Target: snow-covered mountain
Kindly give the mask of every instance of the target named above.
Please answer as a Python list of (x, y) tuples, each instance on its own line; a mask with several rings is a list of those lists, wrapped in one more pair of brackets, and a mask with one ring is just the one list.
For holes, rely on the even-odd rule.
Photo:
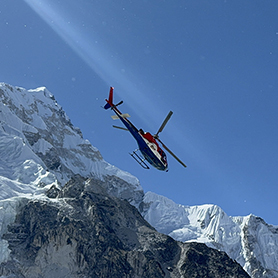
[[(104, 160), (99, 152), (89, 141), (84, 139), (80, 130), (72, 125), (70, 120), (62, 109), (57, 103), (53, 95), (44, 87), (33, 90), (29, 90), (0, 83), (0, 237), (0, 263), (6, 264), (4, 268), (7, 273), (12, 259), (17, 260), (14, 254), (20, 250), (13, 250), (16, 243), (28, 238), (37, 246), (42, 246), (42, 239), (35, 239), (30, 235), (35, 231), (30, 231), (25, 227), (23, 233), (18, 227), (22, 226), (23, 215), (19, 215), (23, 207), (29, 214), (30, 210), (29, 201), (36, 206), (36, 200), (41, 200), (39, 207), (46, 207), (51, 210), (58, 211), (58, 220), (61, 203), (65, 203), (63, 210), (70, 211), (68, 200), (62, 201), (48, 200), (45, 195), (55, 197), (62, 188), (70, 186), (72, 180), (78, 176), (83, 178), (77, 184), (89, 184), (92, 180), (102, 184), (98, 188), (98, 194), (107, 194), (111, 197), (127, 200), (139, 210), (146, 220), (160, 232), (169, 235), (178, 241), (189, 242), (195, 241), (205, 243), (210, 247), (224, 251), (233, 259), (238, 261), (252, 277), (278, 277), (278, 231), (275, 227), (268, 225), (261, 219), (252, 215), (244, 217), (229, 217), (218, 207), (214, 205), (208, 205), (189, 207), (178, 205), (166, 198), (150, 192), (144, 193), (137, 178), (111, 165)], [(188, 253), (189, 247), (177, 247), (181, 257), (174, 260), (179, 267), (179, 274), (184, 265), (184, 258), (188, 259)], [(144, 240), (141, 247), (146, 251), (153, 244)], [(81, 195), (75, 184), (74, 191), (81, 196), (80, 203), (87, 193), (86, 189)], [(91, 214), (91, 207), (87, 207), (85, 213)], [(140, 239), (143, 235), (138, 231), (137, 235)], [(161, 242), (168, 242), (167, 238), (162, 238)], [(69, 248), (66, 242), (63, 251)], [(116, 202), (119, 207), (126, 205)], [(124, 223), (129, 227), (129, 223), (126, 219)], [(166, 277), (174, 277), (174, 272)], [(153, 232), (151, 237), (159, 236)], [(12, 268), (16, 267), (13, 263)]]
[[(22, 198), (43, 197), (45, 192), (53, 187), (59, 188), (71, 179), (74, 175), (79, 174), (84, 177), (96, 178), (107, 182), (109, 194), (122, 198), (128, 198), (131, 203), (135, 204), (141, 201), (143, 196), (143, 191), (137, 178), (104, 161), (98, 150), (90, 144), (88, 140), (83, 139), (81, 131), (72, 125), (70, 120), (62, 109), (57, 103), (53, 95), (44, 87), (33, 90), (28, 90), (3, 83), (0, 83), (0, 237), (7, 231), (7, 225), (14, 221), (19, 205), (16, 200)], [(7, 241), (2, 239), (0, 243), (0, 262), (4, 261), (10, 256)]]
[[(39, 184), (43, 187), (52, 185), (63, 186), (73, 175), (78, 174), (84, 177), (92, 177), (102, 179), (106, 179), (117, 178), (121, 181), (110, 188), (111, 192), (118, 196), (127, 194), (132, 196), (134, 202), (144, 194), (137, 178), (104, 161), (100, 153), (89, 141), (84, 139), (80, 130), (72, 125), (72, 123), (63, 110), (57, 103), (53, 95), (44, 87), (38, 88), (34, 90), (27, 90), (17, 87), (13, 87), (7, 84), (0, 83), (0, 150), (1, 154), (0, 167), (2, 183), (7, 187), (1, 194), (5, 194), (1, 198), (6, 198), (20, 194), (35, 194), (42, 191), (35, 185)], [(24, 184), (28, 184), (27, 188)]]
[(262, 219), (253, 215), (249, 215), (244, 217), (233, 217), (229, 216), (219, 207), (215, 205), (184, 206), (175, 203), (169, 199), (151, 192), (147, 192), (144, 196), (143, 205), (141, 203), (141, 212), (145, 219), (160, 232), (168, 234), (176, 240), (184, 242), (201, 242), (212, 248), (224, 251), (233, 259), (240, 263), (247, 272), (254, 278), (265, 277), (278, 277), (278, 228), (268, 224)]

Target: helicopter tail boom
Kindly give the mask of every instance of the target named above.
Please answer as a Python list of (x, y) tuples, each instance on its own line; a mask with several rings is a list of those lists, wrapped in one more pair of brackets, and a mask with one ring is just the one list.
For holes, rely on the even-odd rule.
[(108, 109), (114, 106), (113, 101), (113, 89), (115, 88), (111, 87), (110, 86), (109, 98), (107, 99), (106, 100), (107, 103), (106, 104), (104, 107), (106, 109)]
[(104, 109), (108, 109), (110, 108), (112, 109), (122, 104), (124, 102), (122, 101), (118, 102), (120, 103), (114, 104), (113, 101), (113, 92), (114, 88), (112, 87), (110, 87), (109, 97), (107, 101), (107, 99), (105, 99), (107, 103), (106, 104), (104, 107)]

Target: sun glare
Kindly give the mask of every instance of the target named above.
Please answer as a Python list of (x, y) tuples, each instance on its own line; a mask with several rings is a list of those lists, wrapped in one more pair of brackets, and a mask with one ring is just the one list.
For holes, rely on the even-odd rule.
[[(141, 81), (139, 77), (134, 73), (132, 65), (128, 65), (127, 61), (122, 61), (113, 57), (113, 49), (114, 45), (108, 45), (107, 38), (111, 37), (110, 33), (103, 34), (102, 30), (97, 30), (99, 22), (90, 28), (90, 33), (84, 31), (79, 23), (83, 20), (82, 18), (76, 19), (78, 13), (65, 9), (61, 9), (57, 2), (46, 0), (24, 0), (36, 13), (43, 20), (54, 30), (86, 64), (107, 84), (107, 88), (114, 85), (115, 91), (116, 101), (123, 99), (132, 115), (140, 117), (141, 125), (147, 127), (150, 119), (160, 122), (167, 113), (170, 108), (163, 105), (155, 105), (157, 96), (154, 94), (148, 94), (150, 90), (148, 85)], [(95, 7), (94, 11), (96, 18), (102, 13), (103, 7)], [(177, 136), (180, 132), (178, 127), (172, 124), (172, 130)], [(152, 130), (153, 133), (158, 130)]]
[[(101, 36), (96, 34), (96, 28), (92, 27), (91, 30), (90, 35), (83, 31), (80, 25), (76, 24), (72, 15), (66, 9), (62, 10), (54, 1), (49, 1), (43, 0), (39, 1), (35, 0), (25, 0), (26, 3), (56, 32), (87, 65), (109, 86), (114, 86), (117, 91), (117, 95), (125, 99), (127, 103), (135, 103), (139, 96), (142, 101), (136, 105), (144, 111), (145, 110), (144, 105), (148, 103), (146, 95), (143, 98), (142, 91), (137, 88), (138, 78), (131, 74), (131, 70), (127, 69), (127, 63), (123, 67), (123, 62), (113, 57), (112, 46), (107, 46)], [(110, 34), (104, 34), (108, 37)], [(95, 33), (91, 34), (93, 30)]]

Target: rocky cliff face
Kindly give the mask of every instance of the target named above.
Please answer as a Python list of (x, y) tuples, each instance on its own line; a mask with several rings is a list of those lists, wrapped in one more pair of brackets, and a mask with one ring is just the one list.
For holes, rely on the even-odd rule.
[(0, 265), (0, 274), (5, 277), (52, 277), (143, 277), (249, 277), (242, 268), (224, 253), (211, 249), (200, 243), (182, 243), (174, 241), (171, 237), (159, 233), (142, 218), (137, 209), (126, 201), (109, 195), (103, 182), (97, 179), (86, 179), (76, 175), (65, 185), (61, 191), (51, 189), (46, 193), (53, 198), (27, 199), (22, 201), (14, 222), (10, 224), (7, 231), (3, 236), (8, 243), (11, 252), (8, 260)]

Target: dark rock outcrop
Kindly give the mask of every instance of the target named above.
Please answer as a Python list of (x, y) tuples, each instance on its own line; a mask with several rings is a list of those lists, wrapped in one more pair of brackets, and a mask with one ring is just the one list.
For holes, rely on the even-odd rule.
[(228, 258), (226, 254), (210, 248), (203, 244), (195, 243), (189, 243), (185, 244), (175, 241), (170, 237), (159, 233), (145, 221), (136, 208), (127, 201), (108, 195), (100, 180), (86, 179), (76, 176), (64, 186), (61, 191), (50, 192), (49, 196), (57, 196), (57, 198), (32, 199), (23, 204), (17, 215), (14, 223), (10, 225), (4, 237), (9, 242), (10, 259), (0, 265), (0, 275), (8, 277), (26, 277), (30, 278), (41, 277), (47, 278), (72, 277), (133, 277), (216, 277), (226, 278), (235, 277), (240, 278), (249, 277), (240, 265)]

